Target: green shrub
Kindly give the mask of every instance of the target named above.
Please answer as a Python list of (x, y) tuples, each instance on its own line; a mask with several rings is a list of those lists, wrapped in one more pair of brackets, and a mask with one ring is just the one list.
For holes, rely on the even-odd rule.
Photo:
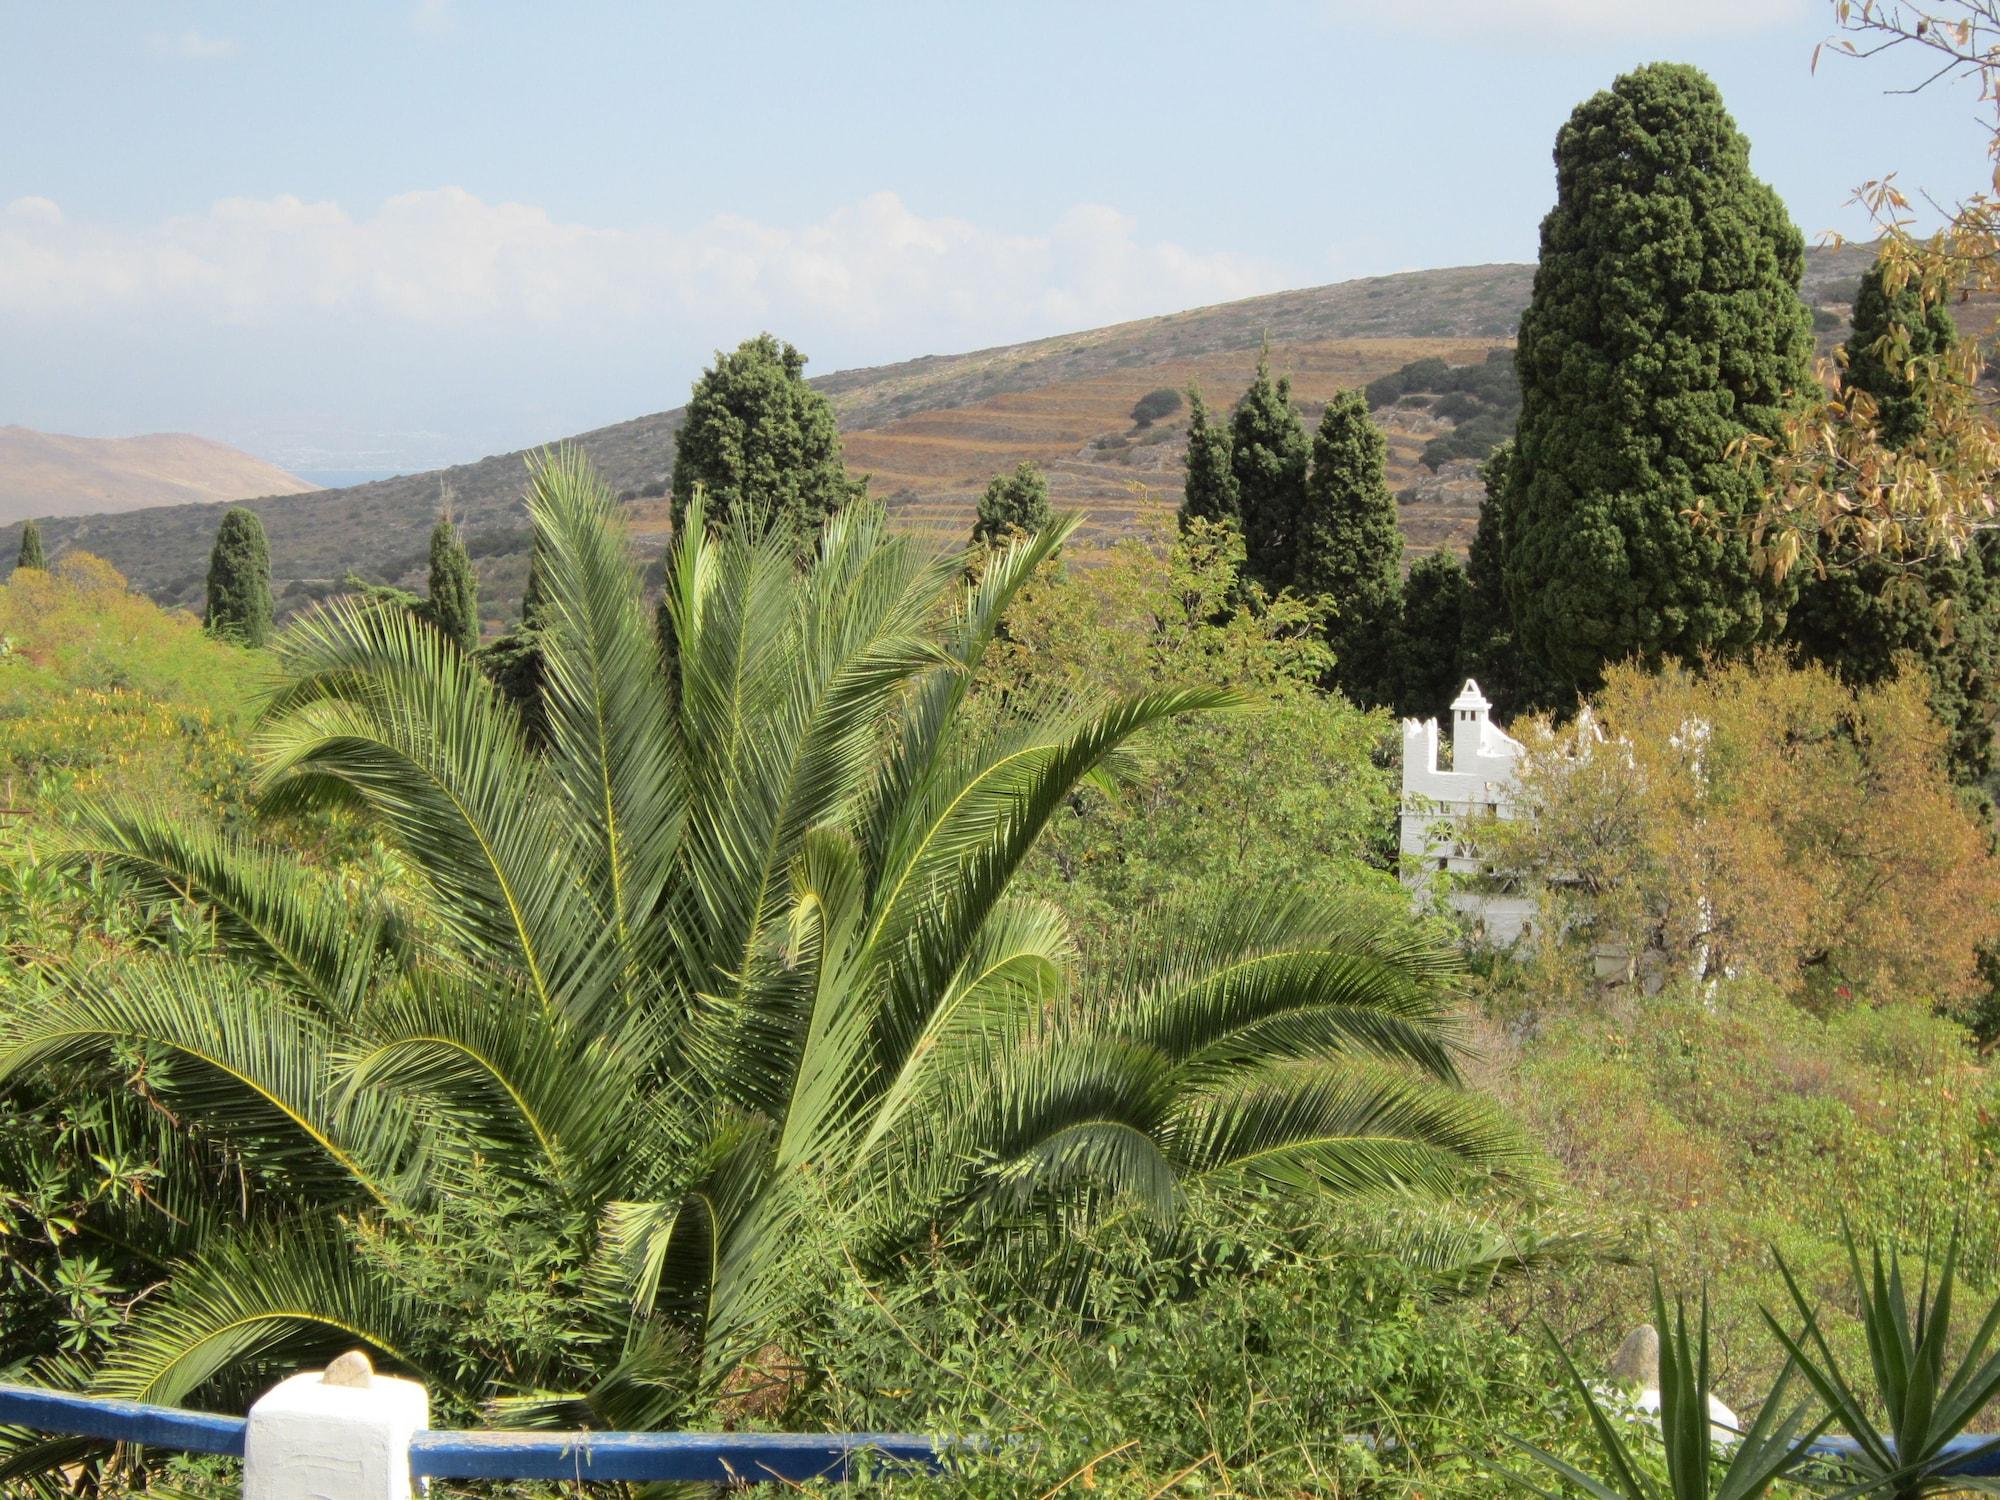
[(1183, 404), (1183, 397), (1178, 390), (1166, 386), (1154, 390), (1141, 397), (1132, 410), (1133, 425), (1144, 428), (1179, 411)]

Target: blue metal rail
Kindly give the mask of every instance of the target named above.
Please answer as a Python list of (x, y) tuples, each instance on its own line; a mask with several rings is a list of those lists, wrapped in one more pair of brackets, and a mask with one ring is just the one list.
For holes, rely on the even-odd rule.
[[(727, 1433), (467, 1431), (433, 1430), (415, 1435), (410, 1450), (412, 1476), (450, 1479), (659, 1482), (688, 1480), (755, 1482), (848, 1477), (855, 1458), (867, 1454), (876, 1462), (939, 1468), (953, 1444), (908, 1434), (743, 1434)], [(0, 1427), (239, 1457), (243, 1456), (247, 1419), (0, 1383)], [(1947, 1445), (1940, 1477), (2000, 1478), (2000, 1435), (1964, 1436)], [(1812, 1445), (1814, 1454), (1837, 1459), (1859, 1451), (1851, 1439), (1829, 1438)]]
[(940, 1467), (940, 1455), (931, 1439), (901, 1434), (764, 1434), (649, 1432), (571, 1433), (429, 1431), (415, 1436), (411, 1444), (412, 1475), (457, 1479), (653, 1482), (691, 1480), (754, 1482), (848, 1477), (853, 1459), (866, 1452), (878, 1463)]
[[(2000, 1476), (2000, 1435), (1961, 1436), (1945, 1444), (1940, 1452), (1946, 1461), (1935, 1471), (1940, 1477), (1959, 1478), (1987, 1478)], [(1860, 1446), (1852, 1438), (1838, 1437), (1824, 1439), (1811, 1446), (1815, 1454), (1838, 1459), (1855, 1457), (1860, 1453)]]
[(0, 1427), (20, 1428), (45, 1434), (78, 1436), (192, 1452), (239, 1457), (243, 1456), (247, 1419), (0, 1383)]
[[(877, 1465), (919, 1465), (936, 1470), (943, 1462), (939, 1444), (928, 1438), (904, 1434), (783, 1434), (731, 1433), (466, 1431), (432, 1430), (415, 1435), (410, 1450), (412, 1476), (446, 1479), (571, 1480), (654, 1482), (690, 1480), (756, 1482), (848, 1477), (856, 1459), (866, 1454)], [(0, 1383), (0, 1427), (240, 1457), (245, 1448), (246, 1419)]]

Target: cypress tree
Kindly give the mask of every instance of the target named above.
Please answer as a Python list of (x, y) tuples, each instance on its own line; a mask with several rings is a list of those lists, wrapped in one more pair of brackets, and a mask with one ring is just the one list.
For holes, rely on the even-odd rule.
[(1516, 348), (1522, 398), (1505, 515), (1505, 590), (1521, 648), (1557, 701), (1598, 686), (1604, 664), (1634, 656), (1650, 662), (1740, 651), (1778, 629), (1787, 590), (1752, 562), (1744, 517), (1759, 501), (1760, 476), (1727, 451), (1744, 434), (1776, 436), (1791, 405), (1810, 384), (1810, 318), (1797, 293), (1804, 262), (1802, 238), (1773, 189), (1750, 174), (1748, 148), (1709, 78), (1689, 66), (1657, 63), (1628, 74), (1575, 110), (1556, 138), (1557, 202), (1542, 223), (1540, 261)]
[(267, 540), (258, 514), (239, 505), (228, 508), (218, 529), (207, 574), (205, 626), (214, 635), (250, 647), (263, 647), (270, 637), (274, 616)]
[(1183, 526), (1195, 518), (1241, 526), (1242, 514), (1238, 488), (1232, 466), (1229, 428), (1213, 422), (1197, 387), (1188, 387), (1189, 418), (1185, 470), (1184, 497), (1178, 513)]
[(478, 650), (480, 631), (477, 597), (477, 577), (448, 513), (435, 524), (429, 540), (428, 613), (441, 632), (469, 653)]
[(1336, 612), (1328, 629), (1335, 654), (1333, 682), (1358, 703), (1369, 705), (1390, 701), (1396, 693), (1395, 642), (1400, 608), (1402, 543), (1394, 501), (1384, 477), (1386, 441), (1358, 390), (1337, 393), (1326, 407), (1312, 443), (1310, 468), (1295, 523), (1292, 585), (1300, 594), (1329, 600)]
[(1504, 511), (1513, 446), (1511, 439), (1496, 448), (1479, 469), (1484, 491), (1465, 567), (1466, 589), (1458, 656), (1465, 675), (1475, 678), (1502, 716), (1511, 716), (1531, 696), (1522, 692), (1523, 671), (1507, 601), (1504, 580)]
[(1441, 716), (1468, 675), (1460, 650), (1469, 595), (1466, 573), (1453, 555), (1439, 550), (1417, 561), (1403, 585), (1398, 642), (1395, 702), (1398, 712), (1406, 716)]
[(1876, 402), (1878, 432), (1885, 447), (1900, 448), (1909, 445), (1923, 430), (1928, 416), (1907, 371), (1918, 360), (1942, 361), (1957, 347), (1957, 328), (1942, 300), (1926, 304), (1915, 285), (1906, 285), (1892, 296), (1885, 288), (1885, 268), (1879, 259), (1864, 275), (1856, 294), (1850, 335), (1844, 349), (1847, 387), (1866, 391)]
[(1000, 475), (991, 480), (980, 500), (972, 535), (974, 544), (990, 547), (1006, 541), (1010, 534), (1037, 532), (1049, 524), (1051, 512), (1046, 478), (1034, 463), (1023, 460), (1011, 474)]
[(546, 629), (548, 610), (541, 573), (539, 537), (531, 554), (518, 627), (495, 638), (478, 654), (479, 664), (503, 695), (522, 713), (532, 735), (539, 737), (546, 728), (541, 708), (544, 667), (543, 633)]
[(1256, 376), (1231, 415), (1230, 457), (1243, 523), (1248, 574), (1272, 593), (1293, 584), (1297, 522), (1302, 508), (1312, 446), (1299, 412), (1291, 399), (1289, 379), (1272, 377), (1267, 346), (1260, 355)]
[[(1787, 623), (1787, 639), (1848, 682), (1862, 687), (1892, 676), (1908, 658), (1918, 662), (1930, 680), (1932, 707), (1949, 732), (1951, 769), (1963, 780), (1978, 780), (1991, 769), (1996, 690), (2000, 692), (2000, 558), (1984, 533), (1960, 553), (1900, 566), (1846, 542), (1821, 559), (1824, 571), (1806, 577)], [(1878, 431), (1886, 447), (1902, 448), (1921, 436), (1927, 415), (1906, 374), (1909, 360), (1948, 357), (1956, 348), (1956, 327), (1942, 304), (1925, 305), (1914, 286), (1889, 296), (1879, 261), (1864, 277), (1856, 297), (1852, 330), (1843, 352), (1848, 387), (1866, 392), (1876, 401)]]
[(29, 569), (46, 570), (47, 565), (40, 530), (33, 518), (24, 521), (16, 565), (17, 569)]
[(678, 529), (697, 485), (704, 487), (709, 521), (718, 527), (734, 522), (789, 535), (801, 557), (812, 552), (825, 519), (866, 492), (866, 480), (850, 478), (843, 463), (837, 423), (830, 403), (803, 379), (804, 355), (767, 333), (745, 342), (733, 354), (721, 354), (694, 386), (684, 423), (678, 433), (671, 487), (671, 518)]

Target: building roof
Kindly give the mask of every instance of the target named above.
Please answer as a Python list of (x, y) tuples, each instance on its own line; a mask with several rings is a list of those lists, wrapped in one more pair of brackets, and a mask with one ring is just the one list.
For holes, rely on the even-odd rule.
[(1485, 697), (1474, 679), (1468, 678), (1458, 696), (1449, 707), (1454, 711), (1488, 711), (1492, 705)]

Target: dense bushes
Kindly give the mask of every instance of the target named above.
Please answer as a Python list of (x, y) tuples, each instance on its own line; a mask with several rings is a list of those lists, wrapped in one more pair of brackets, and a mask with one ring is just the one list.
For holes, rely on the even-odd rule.
[(1076, 1475), (1109, 1500), (1187, 1492), (1232, 1497), (1472, 1495), (1494, 1493), (1508, 1429), (1575, 1451), (1582, 1434), (1545, 1344), (1515, 1337), (1477, 1304), (1439, 1298), (1453, 1272), (1418, 1273), (1390, 1256), (1359, 1248), (1336, 1221), (1305, 1222), (1273, 1203), (1250, 1217), (1191, 1202), (1174, 1259), (1128, 1221), (1096, 1232), (1095, 1271), (1076, 1282), (1053, 1266), (959, 1268), (941, 1259), (910, 1261), (890, 1281), (866, 1281), (838, 1262), (820, 1268), (823, 1315), (794, 1352), (799, 1367), (783, 1419), (850, 1430), (946, 1431), (987, 1440), (946, 1480), (897, 1480), (896, 1495), (1014, 1497), (1047, 1493)]
[(1134, 425), (1141, 428), (1149, 427), (1156, 421), (1172, 415), (1180, 410), (1184, 399), (1179, 391), (1169, 387), (1163, 387), (1152, 391), (1141, 397), (1134, 407), (1131, 414)]
[(1428, 440), (1418, 461), (1432, 471), (1455, 459), (1483, 459), (1512, 435), (1521, 404), (1511, 348), (1496, 348), (1480, 363), (1453, 367), (1435, 356), (1416, 360), (1367, 384), (1366, 397), (1371, 410), (1392, 405), (1409, 395), (1429, 396), (1431, 414), (1454, 423), (1453, 429)]

